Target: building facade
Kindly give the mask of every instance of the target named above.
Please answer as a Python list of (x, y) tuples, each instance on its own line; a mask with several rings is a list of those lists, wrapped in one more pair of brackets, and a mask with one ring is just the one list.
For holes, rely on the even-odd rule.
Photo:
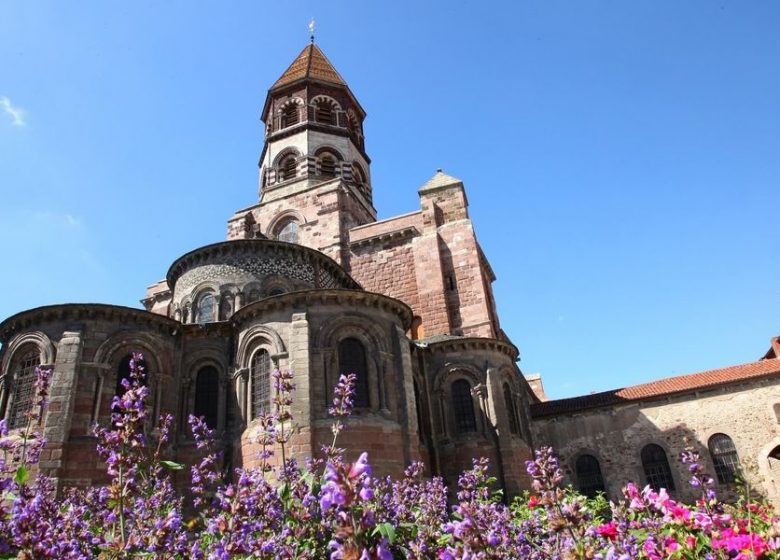
[[(475, 457), (489, 457), (495, 478), (510, 496), (529, 487), (524, 465), (534, 446), (551, 444), (559, 451), (571, 482), (588, 492), (605, 491), (616, 498), (621, 483), (629, 479), (683, 488), (683, 476), (673, 457), (687, 441), (709, 452), (728, 492), (733, 488), (734, 457), (755, 459), (764, 493), (774, 496), (774, 462), (779, 458), (780, 370), (776, 349), (755, 363), (602, 394), (547, 402), (538, 377), (525, 378), (517, 366), (518, 350), (501, 329), (491, 286), (496, 278), (474, 232), (463, 183), (440, 170), (419, 189), (419, 210), (378, 222), (363, 127), (366, 114), (347, 84), (313, 41), (270, 88), (262, 112), (266, 138), (259, 161), (258, 200), (228, 218), (226, 241), (194, 249), (172, 263), (164, 279), (148, 288), (140, 309), (90, 304), (68, 304), (42, 307), (19, 313), (0, 323), (0, 412), (12, 429), (22, 429), (31, 403), (34, 366), (53, 367), (51, 402), (43, 430), (48, 442), (40, 466), (63, 486), (96, 484), (105, 479), (104, 469), (94, 451), (93, 425), (110, 423), (111, 400), (121, 389), (132, 351), (144, 352), (152, 418), (169, 411), (177, 420), (172, 453), (185, 462), (195, 451), (185, 423), (190, 414), (202, 415), (217, 432), (229, 466), (258, 465), (258, 417), (272, 405), (272, 369), (292, 370), (295, 374), (291, 455), (300, 459), (318, 454), (331, 438), (328, 408), (340, 373), (357, 373), (355, 412), (339, 442), (351, 458), (366, 450), (377, 473), (400, 474), (410, 461), (423, 460), (429, 472), (453, 484)], [(750, 413), (724, 417), (723, 406)], [(751, 429), (737, 429), (746, 416), (751, 419)]]

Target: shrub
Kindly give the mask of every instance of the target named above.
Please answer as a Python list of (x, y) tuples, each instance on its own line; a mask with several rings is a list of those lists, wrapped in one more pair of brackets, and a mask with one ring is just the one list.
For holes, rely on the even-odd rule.
[[(702, 493), (695, 504), (678, 503), (663, 490), (626, 485), (621, 501), (610, 503), (602, 496), (591, 500), (562, 485), (563, 476), (551, 448), (541, 448), (526, 466), (533, 490), (506, 506), (488, 474), (488, 461), (480, 458), (459, 479), (453, 505), (448, 507), (448, 491), (441, 478), (425, 478), (422, 463), (411, 464), (400, 479), (374, 478), (367, 453), (350, 464), (337, 447), (338, 436), (352, 410), (355, 376), (341, 376), (330, 412), (333, 417), (333, 443), (323, 450), (324, 460), (311, 460), (304, 466), (286, 457), (285, 447), (291, 432), (290, 404), (294, 383), (290, 372), (274, 372), (273, 409), (261, 419), (261, 466), (222, 473), (213, 434), (202, 419), (190, 417), (190, 425), (202, 459), (191, 468), (187, 500), (173, 489), (171, 473), (185, 467), (166, 458), (172, 417), (163, 415), (154, 441), (144, 434), (146, 390), (141, 355), (134, 355), (123, 395), (113, 398), (111, 427), (96, 428), (97, 452), (106, 464), (109, 484), (56, 497), (50, 479), (32, 475), (44, 442), (38, 430), (45, 410), (50, 371), (37, 371), (37, 401), (23, 434), (11, 434), (0, 420), (0, 557), (29, 559), (142, 558), (178, 559), (281, 558), (382, 559), (477, 559), (510, 558), (549, 559), (778, 558), (780, 521), (768, 505), (747, 500), (727, 507), (715, 496), (713, 479), (703, 472), (694, 452), (680, 457), (691, 473), (690, 483)], [(273, 467), (270, 460), (275, 448), (281, 449), (280, 467)]]

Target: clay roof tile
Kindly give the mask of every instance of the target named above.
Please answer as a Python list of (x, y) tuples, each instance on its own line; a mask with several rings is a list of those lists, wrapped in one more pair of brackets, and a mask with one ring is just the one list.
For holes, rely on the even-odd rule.
[(554, 400), (531, 404), (532, 416), (537, 417), (578, 412), (583, 410), (647, 399), (656, 398), (748, 380), (780, 374), (780, 359), (767, 359), (759, 361), (691, 374), (667, 378), (647, 383), (594, 394), (570, 398)]
[(318, 46), (312, 43), (306, 46), (287, 69), (276, 82), (272, 85), (271, 90), (302, 79), (313, 79), (340, 85), (346, 85), (346, 83), (327, 58)]

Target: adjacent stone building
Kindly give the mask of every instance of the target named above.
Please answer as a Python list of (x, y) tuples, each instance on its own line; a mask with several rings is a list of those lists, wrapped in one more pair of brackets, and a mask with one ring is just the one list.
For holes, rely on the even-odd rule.
[(614, 497), (625, 479), (672, 485), (682, 493), (684, 476), (673, 460), (685, 441), (707, 452), (709, 441), (728, 490), (735, 456), (756, 461), (767, 495), (773, 495), (774, 459), (780, 455), (777, 421), (780, 409), (780, 365), (777, 347), (758, 362), (602, 394), (545, 402), (539, 377), (525, 379), (517, 366), (518, 350), (501, 329), (492, 290), (495, 276), (473, 230), (463, 183), (440, 170), (419, 189), (420, 209), (378, 222), (363, 127), (366, 114), (344, 80), (312, 41), (269, 90), (261, 115), (265, 128), (257, 201), (228, 218), (226, 241), (194, 249), (173, 262), (163, 280), (147, 288), (142, 310), (109, 305), (69, 304), (42, 307), (19, 313), (0, 323), (0, 413), (13, 429), (22, 429), (33, 400), (33, 372), (36, 365), (53, 367), (52, 396), (43, 431), (49, 442), (40, 465), (63, 486), (98, 484), (105, 471), (94, 451), (93, 424), (109, 424), (112, 397), (120, 391), (132, 351), (144, 352), (152, 418), (169, 411), (177, 420), (172, 452), (184, 461), (194, 452), (185, 424), (189, 414), (204, 415), (226, 452), (226, 466), (257, 465), (258, 416), (271, 405), (273, 368), (295, 371), (291, 454), (301, 459), (316, 454), (331, 438), (328, 408), (340, 373), (357, 373), (356, 410), (338, 444), (352, 457), (365, 450), (377, 472), (399, 474), (410, 461), (423, 460), (429, 471), (453, 483), (474, 457), (489, 456), (495, 477), (510, 495), (528, 487), (524, 465), (534, 445), (551, 444), (559, 450), (572, 482), (589, 492), (605, 490)]

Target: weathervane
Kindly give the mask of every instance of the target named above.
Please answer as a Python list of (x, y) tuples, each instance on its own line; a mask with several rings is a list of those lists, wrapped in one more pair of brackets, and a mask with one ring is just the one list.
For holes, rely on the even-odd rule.
[(314, 43), (315, 35), (315, 22), (314, 18), (311, 18), (310, 23), (309, 21), (308, 27), (310, 35), (311, 42)]

